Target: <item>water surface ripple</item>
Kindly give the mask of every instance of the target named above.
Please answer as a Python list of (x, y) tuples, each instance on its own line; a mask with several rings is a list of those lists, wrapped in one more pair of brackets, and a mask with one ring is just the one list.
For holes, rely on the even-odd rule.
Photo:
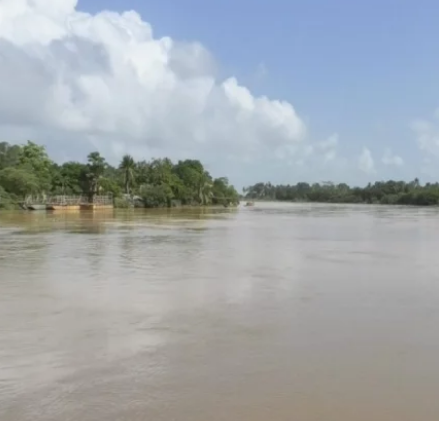
[(439, 276), (437, 252), (439, 244), (439, 212), (435, 209), (362, 206), (257, 204), (254, 208), (87, 213), (0, 213), (0, 421), (145, 421), (281, 421), (437, 421), (439, 417), (439, 334)]

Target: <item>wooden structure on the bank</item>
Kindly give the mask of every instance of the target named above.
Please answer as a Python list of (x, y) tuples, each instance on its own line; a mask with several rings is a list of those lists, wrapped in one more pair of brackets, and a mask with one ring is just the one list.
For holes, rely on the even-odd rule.
[(113, 209), (114, 205), (113, 198), (114, 197), (110, 196), (95, 195), (93, 198), (85, 203), (82, 203), (80, 207), (81, 210), (98, 210)]
[(26, 197), (24, 201), (18, 203), (21, 208), (27, 210), (46, 210), (46, 198), (44, 195), (40, 196), (32, 196), (30, 195)]
[(71, 211), (80, 210), (96, 210), (113, 209), (114, 205), (112, 196), (97, 195), (92, 198), (88, 198), (87, 196), (74, 196), (59, 195), (55, 196), (49, 197), (44, 201), (38, 200), (32, 200), (32, 198), (27, 198), (27, 200), (20, 204), (23, 209), (30, 210)]
[(80, 210), (81, 204), (85, 202), (86, 199), (82, 196), (73, 196), (59, 195), (50, 197), (46, 204), (47, 210)]
[(45, 204), (37, 203), (31, 203), (31, 204), (23, 202), (19, 204), (23, 209), (28, 210), (34, 211), (39, 210), (46, 210), (46, 206)]

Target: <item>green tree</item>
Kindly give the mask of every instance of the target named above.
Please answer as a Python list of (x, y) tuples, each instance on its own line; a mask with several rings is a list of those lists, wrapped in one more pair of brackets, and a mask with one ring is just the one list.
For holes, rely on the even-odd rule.
[(131, 155), (124, 155), (119, 167), (123, 174), (124, 186), (126, 194), (130, 194), (131, 189), (134, 184), (136, 176), (136, 163)]
[(199, 175), (197, 186), (198, 203), (202, 205), (206, 205), (210, 204), (213, 195), (212, 190), (213, 184), (212, 179), (210, 175), (207, 171), (203, 171), (203, 173)]
[(106, 177), (102, 177), (99, 182), (100, 188), (102, 193), (107, 194), (111, 194), (113, 197), (117, 197), (121, 196), (121, 188), (118, 183), (118, 180), (113, 178)]
[(149, 208), (154, 207), (171, 207), (171, 201), (173, 197), (173, 193), (171, 189), (168, 185), (162, 183), (157, 185), (143, 185), (140, 190), (140, 194), (143, 200), (144, 205)]
[(29, 173), (33, 173), (38, 181), (39, 191), (43, 193), (50, 191), (52, 179), (51, 174), (53, 163), (48, 156), (44, 146), (37, 145), (36, 143), (29, 141), (21, 148), (18, 159), (18, 165)]
[(221, 177), (217, 178), (213, 181), (213, 186), (212, 190), (213, 196), (213, 203), (216, 204), (228, 205), (231, 204), (239, 204), (239, 194), (231, 184), (230, 186), (228, 179), (225, 177)]
[(99, 193), (100, 185), (101, 180), (104, 176), (107, 165), (105, 159), (101, 156), (99, 152), (91, 152), (87, 158), (88, 162), (86, 168), (86, 177), (88, 181), (88, 193), (91, 199)]
[(85, 164), (73, 161), (69, 161), (61, 165), (58, 170), (59, 174), (59, 178), (55, 180), (56, 185), (61, 187), (64, 192), (63, 194), (74, 195), (79, 195), (83, 193), (88, 191), (88, 186), (89, 181), (87, 176), (88, 172), (88, 168)]
[(212, 179), (199, 160), (184, 160), (177, 163), (174, 168), (174, 173), (181, 181), (180, 191), (178, 192), (183, 203), (195, 203), (204, 205), (210, 203), (212, 194)]
[[(239, 198), (236, 191), (226, 178), (222, 178), (214, 180), (199, 160), (184, 160), (175, 164), (168, 158), (160, 158), (137, 162), (129, 155), (124, 156), (117, 168), (108, 164), (99, 152), (93, 152), (88, 155), (86, 164), (72, 161), (58, 164), (50, 159), (44, 147), (28, 140), (24, 146), (11, 145), (5, 142), (0, 143), (0, 183), (1, 207), (18, 201), (31, 195), (51, 194), (74, 195), (88, 195), (90, 199), (99, 194), (111, 193), (115, 198), (119, 197), (119, 203), (125, 206), (139, 206), (142, 202), (138, 197), (142, 197), (144, 205), (148, 207), (176, 206), (178, 203), (190, 205), (208, 205), (212, 203), (220, 203), (228, 204), (234, 197)], [(122, 190), (133, 196), (132, 200), (124, 200), (120, 197)], [(265, 190), (273, 188), (267, 185)]]
[(269, 184), (259, 183), (245, 188), (245, 197), (249, 199), (279, 200), (294, 201), (303, 201), (337, 203), (362, 203), (375, 204), (398, 205), (432, 206), (439, 204), (439, 183), (427, 183), (424, 187), (420, 183), (418, 178), (408, 183), (401, 181), (392, 180), (369, 183), (364, 187), (350, 187), (344, 183), (336, 185), (330, 182), (316, 183), (310, 186), (306, 183), (298, 183), (295, 185), (284, 185), (274, 186), (270, 189)]
[(15, 167), (8, 167), (0, 171), (0, 184), (6, 192), (13, 194), (21, 198), (25, 199), (27, 196), (39, 193), (40, 189), (39, 181), (34, 174), (30, 172), (23, 168)]
[(21, 151), (21, 146), (17, 145), (11, 145), (6, 142), (0, 142), (0, 170), (1, 170), (7, 167), (15, 166), (18, 164)]
[(6, 192), (6, 191), (0, 184), (0, 210), (7, 210), (14, 209), (16, 206), (14, 199), (12, 198), (10, 193)]

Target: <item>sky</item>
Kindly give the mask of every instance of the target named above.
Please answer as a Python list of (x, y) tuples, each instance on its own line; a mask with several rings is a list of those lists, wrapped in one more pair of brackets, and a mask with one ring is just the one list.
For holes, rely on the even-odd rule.
[(284, 183), (332, 181), (358, 185), (384, 179), (435, 181), (439, 178), (439, 56), (437, 52), (439, 2), (431, 0), (370, 0), (366, 3), (347, 0), (232, 0), (0, 0), (0, 139), (14, 143), (22, 143), (29, 139), (42, 143), (56, 160), (84, 160), (89, 151), (98, 150), (114, 165), (128, 152), (138, 159), (167, 156), (175, 160), (189, 158), (200, 159), (214, 176), (227, 176), (238, 188), (261, 181)]

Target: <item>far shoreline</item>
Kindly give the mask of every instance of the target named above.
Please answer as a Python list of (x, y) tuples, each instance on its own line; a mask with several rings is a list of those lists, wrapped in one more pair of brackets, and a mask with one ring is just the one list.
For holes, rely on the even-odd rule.
[(34, 210), (26, 210), (17, 205), (15, 208), (0, 208), (0, 214), (11, 213), (33, 213), (40, 214), (44, 212), (58, 214), (79, 213), (108, 213), (112, 211), (162, 211), (177, 211), (200, 210), (235, 210), (246, 207), (254, 208), (254, 206), (245, 206), (249, 201), (255, 205), (260, 204), (270, 204), (325, 205), (366, 206), (389, 207), (412, 208), (439, 208), (439, 204), (428, 204), (424, 205), (416, 204), (381, 203), (357, 202), (332, 202), (310, 201), (294, 201), (276, 200), (252, 199), (250, 200), (241, 200), (239, 204), (226, 206), (217, 204), (203, 205), (183, 205), (167, 207), (166, 206), (158, 207), (121, 207), (115, 206), (111, 209), (90, 211), (80, 210), (52, 210), (48, 209)]

